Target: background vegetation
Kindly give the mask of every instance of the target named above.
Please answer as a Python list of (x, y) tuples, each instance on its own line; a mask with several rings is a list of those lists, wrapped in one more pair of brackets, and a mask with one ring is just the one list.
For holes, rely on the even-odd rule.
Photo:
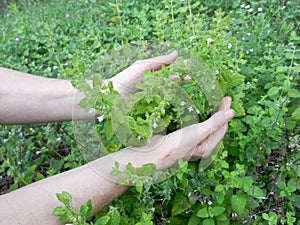
[[(22, 0), (18, 4), (10, 3), (6, 9), (2, 9), (0, 19), (0, 66), (14, 69), (42, 76), (76, 80), (83, 75), (88, 67), (101, 55), (113, 49), (128, 43), (144, 41), (168, 41), (194, 50), (210, 68), (223, 78), (230, 73), (243, 75), (244, 82), (227, 93), (243, 105), (235, 106), (238, 113), (237, 117), (231, 122), (229, 131), (226, 136), (224, 149), (209, 168), (199, 172), (197, 162), (190, 163), (169, 180), (140, 190), (133, 188), (104, 209), (89, 224), (99, 219), (96, 224), (231, 224), (300, 224), (300, 169), (299, 165), (300, 159), (300, 48), (300, 6), (297, 0), (227, 1), (218, 0), (214, 1), (171, 0), (155, 1), (113, 1), (109, 3), (95, 0), (62, 1), (38, 1)], [(18, 126), (0, 126), (0, 176), (1, 194), (44, 178), (81, 165), (85, 163), (78, 149), (71, 122)], [(80, 216), (85, 221), (85, 213)]]

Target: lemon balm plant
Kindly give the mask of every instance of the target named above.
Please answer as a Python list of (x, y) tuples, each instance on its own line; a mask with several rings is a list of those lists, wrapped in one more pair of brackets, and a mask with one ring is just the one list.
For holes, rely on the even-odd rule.
[[(66, 207), (55, 210), (55, 214), (74, 224), (176, 224), (299, 224), (299, 135), (299, 1), (277, 1), (223, 1), (219, 0), (208, 2), (190, 0), (180, 1), (119, 1), (104, 3), (98, 0), (61, 1), (42, 1), (26, 0), (10, 5), (0, 16), (1, 23), (0, 62), (1, 66), (48, 77), (55, 77), (79, 81), (89, 73), (87, 68), (101, 56), (111, 54), (112, 50), (135, 43), (166, 42), (191, 50), (217, 80), (224, 94), (233, 97), (237, 116), (230, 124), (230, 128), (224, 140), (224, 148), (206, 170), (198, 170), (212, 161), (200, 162), (181, 163), (175, 175), (158, 184), (139, 186), (133, 188), (100, 211), (94, 219), (89, 219), (91, 207), (90, 201), (78, 212), (72, 209), (71, 197), (65, 193), (57, 196)], [(76, 141), (72, 123), (0, 127), (1, 191), (12, 190), (43, 178), (81, 165), (88, 159), (97, 157), (98, 152), (82, 155), (80, 142)], [(187, 74), (179, 68), (164, 68), (160, 74), (146, 74), (147, 78), (162, 76), (167, 84), (178, 87), (190, 96), (193, 103), (202, 114), (196, 114), (199, 121), (210, 115), (210, 110), (205, 99), (199, 97), (199, 87), (193, 74), (188, 73), (191, 78), (190, 82), (183, 81)], [(121, 135), (113, 135), (104, 125), (110, 118), (105, 116), (101, 123), (97, 120), (97, 135), (111, 137), (112, 143), (102, 142), (113, 151), (126, 144), (126, 140), (119, 143)], [(137, 138), (140, 131), (145, 138), (155, 131), (150, 116), (146, 125), (136, 121), (131, 124), (133, 130), (139, 126), (144, 127), (137, 132), (130, 131)], [(112, 67), (108, 75), (112, 75), (127, 67), (129, 62), (120, 59), (118, 68)], [(155, 108), (164, 101), (158, 97), (150, 99), (151, 107)], [(134, 177), (141, 172), (129, 167), (128, 177)], [(144, 179), (153, 172), (153, 167), (146, 167), (143, 175)], [(172, 123), (163, 132), (174, 129), (182, 123)], [(136, 96), (137, 104), (133, 108), (143, 104), (143, 96)], [(170, 121), (166, 116), (157, 125)], [(141, 114), (125, 114), (135, 119)], [(110, 85), (112, 96), (118, 96)], [(141, 53), (137, 58), (141, 59), (147, 56)], [(240, 74), (245, 78), (243, 83)], [(169, 79), (170, 74), (174, 81)]]
[[(243, 82), (243, 78), (238, 72), (238, 67), (234, 63), (243, 62), (239, 54), (237, 58), (229, 53), (235, 48), (233, 39), (228, 38), (228, 43), (220, 44), (227, 37), (226, 26), (229, 22), (229, 17), (224, 18), (224, 13), (217, 12), (211, 31), (207, 31), (211, 38), (204, 36), (198, 47), (212, 58), (216, 58), (216, 61), (209, 61), (203, 62), (205, 58), (202, 52), (186, 52), (179, 49), (179, 57), (176, 62), (168, 67), (164, 67), (158, 72), (146, 72), (142, 83), (137, 86), (140, 91), (131, 96), (131, 102), (127, 104), (119, 93), (115, 91), (112, 83), (104, 84), (103, 80), (106, 74), (115, 73), (114, 68), (126, 68), (126, 62), (120, 66), (117, 62), (121, 59), (125, 61), (133, 55), (143, 55), (147, 58), (147, 51), (140, 46), (150, 46), (154, 44), (140, 43), (137, 51), (133, 46), (120, 48), (114, 52), (103, 56), (94, 65), (80, 81), (75, 83), (76, 87), (85, 92), (86, 96), (80, 103), (88, 112), (91, 108), (101, 113), (96, 122), (96, 135), (93, 140), (101, 139), (101, 143), (95, 146), (96, 150), (89, 153), (91, 146), (90, 134), (88, 139), (87, 148), (82, 149), (88, 159), (115, 151), (129, 145), (134, 146), (145, 144), (154, 134), (163, 132), (168, 133), (190, 124), (205, 120), (209, 117), (219, 103), (223, 93), (230, 94), (232, 89)], [(186, 206), (193, 207), (193, 203), (186, 201), (176, 203), (185, 193), (176, 194), (175, 199), (160, 189), (169, 185), (167, 189), (175, 191), (175, 187), (184, 190), (190, 186), (187, 177), (193, 174), (197, 174), (197, 170), (201, 169), (203, 165), (189, 164), (185, 163), (181, 165), (176, 176), (180, 180), (174, 180), (175, 184), (169, 184), (170, 180), (156, 186), (152, 186), (153, 180), (149, 183), (145, 182), (136, 183), (136, 194), (141, 199), (138, 203), (140, 211), (130, 218), (126, 218), (130, 213), (126, 208), (130, 209), (129, 205), (134, 203), (130, 200), (122, 213), (124, 221), (138, 221), (145, 212), (150, 219), (154, 211), (149, 210), (160, 204), (162, 200), (156, 201), (152, 196), (157, 190), (163, 200), (173, 204), (172, 211), (172, 220), (182, 221), (176, 217), (184, 212)], [(213, 212), (202, 218), (207, 221), (226, 220), (225, 208), (220, 205), (221, 201), (208, 209)], [(149, 176), (155, 175), (155, 168), (149, 174), (149, 167), (140, 168), (138, 175), (135, 169), (127, 165), (128, 173), (126, 179), (131, 181), (131, 176), (144, 175), (149, 182)], [(236, 110), (239, 116), (244, 113), (240, 102), (236, 101)], [(87, 130), (80, 125), (81, 133), (77, 136), (81, 137), (90, 129), (89, 125)], [(112, 171), (114, 175), (121, 175), (117, 168)], [(227, 168), (227, 162), (222, 162), (220, 168)], [(212, 32), (216, 28), (220, 32)], [(143, 190), (141, 185), (148, 187)], [(220, 49), (226, 46), (225, 51)], [(166, 46), (170, 48), (169, 44), (163, 44)], [(211, 70), (210, 67), (219, 69)], [(224, 26), (224, 32), (220, 26)], [(149, 199), (148, 203), (143, 199)], [(89, 80), (92, 85), (85, 81)], [(226, 153), (221, 156), (226, 157)], [(133, 60), (129, 60), (128, 64)]]

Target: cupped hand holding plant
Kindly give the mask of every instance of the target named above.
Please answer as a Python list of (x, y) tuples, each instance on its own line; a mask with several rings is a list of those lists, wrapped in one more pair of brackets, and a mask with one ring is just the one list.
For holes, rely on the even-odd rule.
[(132, 162), (133, 166), (139, 167), (145, 164), (154, 163), (158, 170), (163, 170), (168, 169), (176, 164), (180, 159), (189, 160), (194, 160), (209, 157), (213, 151), (223, 138), (228, 128), (229, 121), (234, 117), (235, 113), (230, 107), (231, 105), (231, 97), (224, 97), (218, 111), (212, 115), (209, 119), (203, 122), (189, 126), (171, 133), (165, 136), (160, 135), (156, 135), (151, 139), (149, 141), (147, 145), (139, 147), (128, 147), (122, 150), (117, 153), (115, 159), (125, 165)]
[(156, 71), (160, 69), (163, 65), (167, 66), (174, 62), (178, 56), (178, 52), (177, 51), (173, 51), (172, 53), (168, 55), (164, 55), (143, 60), (139, 60), (126, 69), (115, 76), (105, 81), (107, 83), (110, 81), (112, 81), (115, 90), (119, 92), (125, 100), (127, 102), (129, 102), (130, 98), (129, 98), (131, 94), (135, 93), (137, 90), (137, 84), (141, 82), (146, 71), (148, 70), (152, 71)]

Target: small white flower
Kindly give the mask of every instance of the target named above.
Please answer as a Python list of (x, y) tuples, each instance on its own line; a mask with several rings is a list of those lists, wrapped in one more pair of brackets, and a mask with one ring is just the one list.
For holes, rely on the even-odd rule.
[(232, 44), (230, 43), (228, 43), (228, 49), (231, 49), (232, 48)]
[(16, 42), (19, 42), (20, 40), (17, 36), (15, 39)]
[(215, 83), (212, 87), (212, 90), (215, 90), (216, 86)]
[(246, 54), (249, 54), (249, 51), (246, 51)]
[(35, 152), (37, 156), (38, 155), (42, 152), (40, 151), (37, 151)]
[(212, 38), (208, 38), (206, 42), (208, 43), (206, 44), (209, 44), (214, 41)]
[(212, 205), (212, 202), (210, 201), (207, 202), (208, 205)]
[(248, 36), (252, 35), (250, 34), (252, 33), (247, 33)]
[(70, 16), (71, 15), (67, 14), (66, 13), (65, 18), (70, 18)]
[(111, 205), (109, 207), (110, 212), (111, 211), (115, 208), (115, 207)]
[(155, 121), (152, 125), (152, 126), (154, 129), (158, 127), (158, 125)]
[(219, 74), (219, 70), (215, 70), (215, 74)]
[(231, 215), (232, 218), (236, 218), (238, 216), (236, 212), (233, 212)]
[(243, 36), (242, 38), (243, 42), (245, 39)]
[(139, 135), (137, 138), (139, 140), (143, 139), (141, 138), (143, 137)]
[(250, 7), (250, 5), (245, 6), (246, 9), (249, 9)]
[(100, 115), (102, 116), (97, 117), (97, 119), (100, 123), (101, 122), (104, 120), (104, 115)]
[(264, 10), (262, 8), (258, 8), (257, 10), (258, 12), (262, 12)]
[(191, 41), (192, 43), (193, 39), (197, 38), (194, 36), (190, 36), (192, 37), (189, 37), (190, 43)]
[(150, 208), (151, 211), (154, 212), (155, 211), (155, 207)]
[(245, 6), (245, 4), (243, 4), (239, 7), (244, 8)]
[(69, 59), (72, 58), (72, 54), (69, 53), (68, 56)]
[(255, 51), (253, 49), (249, 49), (250, 53), (251, 52)]
[(184, 106), (185, 105), (185, 101), (181, 101), (180, 104), (180, 106)]
[(252, 11), (253, 13), (253, 9), (251, 8), (247, 11), (251, 13)]
[(193, 107), (191, 105), (189, 108), (188, 106), (188, 111), (191, 112), (193, 111)]
[(200, 114), (200, 112), (197, 108), (196, 110), (196, 113), (199, 114)]
[(286, 7), (287, 6), (282, 6), (282, 9), (285, 9)]

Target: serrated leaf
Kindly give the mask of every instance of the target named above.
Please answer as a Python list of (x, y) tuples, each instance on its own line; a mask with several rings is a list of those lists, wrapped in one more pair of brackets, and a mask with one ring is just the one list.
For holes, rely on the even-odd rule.
[(63, 203), (63, 204), (67, 206), (71, 205), (72, 201), (72, 196), (67, 192), (63, 191), (62, 193), (57, 193), (56, 195), (58, 200)]
[(111, 211), (111, 216), (110, 214), (111, 220), (111, 225), (120, 225), (121, 217), (119, 211), (117, 209), (113, 209), (115, 210)]
[(247, 200), (246, 196), (242, 195), (233, 195), (231, 198), (231, 203), (233, 208), (239, 216), (240, 215), (244, 212), (246, 206)]
[(79, 213), (80, 213), (80, 216), (85, 217), (85, 218), (91, 215), (92, 213), (93, 208), (92, 205), (92, 201), (90, 200), (88, 200), (86, 204), (81, 206)]

